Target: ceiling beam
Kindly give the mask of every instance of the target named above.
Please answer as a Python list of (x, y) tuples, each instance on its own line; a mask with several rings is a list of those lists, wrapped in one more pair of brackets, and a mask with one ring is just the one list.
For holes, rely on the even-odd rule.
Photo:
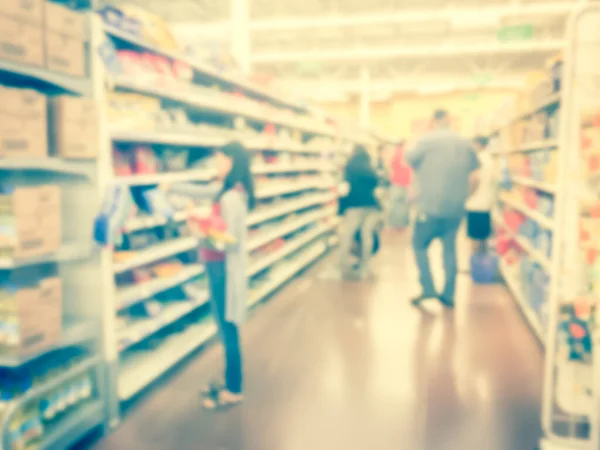
[(563, 49), (565, 45), (564, 40), (556, 40), (536, 41), (527, 41), (504, 43), (499, 42), (445, 45), (434, 45), (354, 48), (308, 51), (279, 51), (257, 52), (252, 55), (253, 64), (267, 64), (281, 62), (319, 61), (325, 62), (338, 61), (367, 61), (406, 58), (421, 58), (467, 56), (483, 54), (523, 54), (548, 53)]
[[(474, 22), (483, 21), (495, 18), (502, 19), (507, 17), (530, 16), (541, 17), (562, 16), (574, 11), (575, 3), (549, 1), (525, 5), (519, 2), (485, 7), (469, 8), (456, 8), (428, 9), (409, 11), (384, 11), (375, 13), (343, 15), (329, 15), (318, 17), (283, 17), (268, 19), (253, 19), (250, 23), (250, 30), (256, 32), (260, 31), (265, 32), (315, 29), (322, 28), (369, 26), (388, 24), (429, 22), (458, 20), (463, 21), (467, 17)], [(202, 24), (194, 23), (187, 23), (183, 22), (175, 24), (181, 32), (202, 34), (214, 32), (220, 29), (228, 29), (231, 25), (229, 21)]]

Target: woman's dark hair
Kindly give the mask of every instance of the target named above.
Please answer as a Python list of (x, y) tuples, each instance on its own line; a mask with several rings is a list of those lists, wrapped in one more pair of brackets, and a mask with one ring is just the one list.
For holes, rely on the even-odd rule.
[(361, 145), (357, 145), (347, 163), (346, 168), (349, 169), (371, 169), (371, 158), (365, 147)]
[(221, 147), (217, 150), (232, 160), (231, 170), (224, 179), (223, 186), (216, 199), (220, 199), (224, 193), (238, 185), (242, 186), (247, 194), (248, 202), (248, 207), (250, 210), (254, 209), (256, 200), (254, 190), (254, 183), (250, 166), (250, 158), (249, 154), (243, 146), (238, 142), (231, 142)]
[(487, 147), (489, 140), (487, 137), (482, 136), (478, 136), (474, 138), (474, 143), (482, 149)]

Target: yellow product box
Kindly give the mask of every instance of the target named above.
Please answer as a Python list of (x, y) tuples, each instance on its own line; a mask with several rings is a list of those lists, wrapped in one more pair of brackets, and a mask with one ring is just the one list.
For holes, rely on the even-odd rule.
[(149, 11), (134, 5), (127, 4), (120, 7), (125, 15), (139, 21), (142, 26), (142, 31), (144, 38), (162, 48), (174, 51), (180, 51), (181, 48), (171, 31), (169, 27), (162, 18), (162, 17)]
[(97, 125), (98, 121), (97, 110), (95, 102), (89, 98), (66, 96), (52, 98), (50, 115), (53, 133), (52, 141), (57, 155), (65, 158), (82, 159), (96, 159), (98, 151), (98, 132)]
[(47, 100), (46, 96), (36, 91), (27, 89), (19, 89), (0, 87), (0, 157), (42, 157), (48, 155), (47, 131)]

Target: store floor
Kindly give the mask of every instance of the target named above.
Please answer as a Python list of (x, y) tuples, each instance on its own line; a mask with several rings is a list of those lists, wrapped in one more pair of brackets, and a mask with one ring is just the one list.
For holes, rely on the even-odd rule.
[(219, 346), (213, 346), (185, 365), (176, 375), (151, 391), (111, 435), (94, 448), (100, 450), (417, 450), (532, 450), (539, 440), (539, 410), (542, 368), (542, 352), (521, 318), (513, 300), (502, 286), (473, 286), (466, 274), (459, 277), (457, 310), (447, 313), (434, 303), (419, 310), (410, 306), (409, 297), (416, 292), (415, 270), (406, 234), (387, 234), (376, 265), (377, 279), (370, 283), (342, 282), (321, 277), (335, 260), (328, 258), (259, 308), (244, 328), (246, 402), (241, 406), (219, 414), (202, 411), (198, 396), (199, 389), (214, 373), (220, 362)]

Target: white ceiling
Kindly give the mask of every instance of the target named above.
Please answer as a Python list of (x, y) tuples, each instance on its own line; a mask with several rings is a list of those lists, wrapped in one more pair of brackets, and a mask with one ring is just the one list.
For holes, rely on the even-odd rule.
[[(562, 47), (568, 14), (581, 0), (248, 0), (250, 13), (251, 57), (253, 70), (302, 84), (315, 83), (334, 85), (333, 81), (357, 82), (362, 71), (368, 70), (371, 79), (384, 84), (405, 84), (422, 79), (435, 83), (447, 78), (478, 81), (505, 80), (511, 84), (532, 69), (539, 69), (548, 57)], [(232, 0), (136, 0), (139, 4), (159, 14), (173, 24), (178, 36), (192, 46), (218, 40), (225, 47), (231, 34), (230, 15)], [(530, 23), (534, 28), (533, 39), (503, 43), (498, 39), (498, 30), (503, 27)]]

